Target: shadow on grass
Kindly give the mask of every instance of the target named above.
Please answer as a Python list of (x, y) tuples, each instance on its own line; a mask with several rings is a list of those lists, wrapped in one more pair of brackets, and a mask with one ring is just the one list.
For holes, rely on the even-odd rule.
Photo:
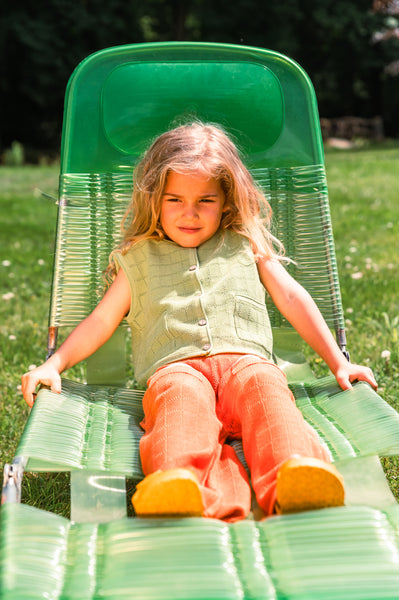
[(70, 519), (70, 474), (63, 472), (61, 473), (25, 473), (22, 484), (22, 493), (21, 502), (28, 504), (37, 508), (58, 514)]

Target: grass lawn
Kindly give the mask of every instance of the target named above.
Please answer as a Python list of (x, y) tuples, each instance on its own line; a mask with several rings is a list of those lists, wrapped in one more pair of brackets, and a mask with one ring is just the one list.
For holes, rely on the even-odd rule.
[[(394, 408), (399, 409), (399, 377), (398, 354), (399, 319), (399, 262), (398, 258), (399, 220), (399, 179), (396, 172), (399, 159), (399, 145), (385, 145), (350, 151), (330, 151), (325, 155), (342, 295), (348, 331), (348, 345), (352, 361), (370, 365), (378, 378), (381, 394)], [(58, 169), (53, 167), (0, 168), (0, 292), (2, 299), (0, 307), (0, 470), (6, 462), (11, 461), (29, 411), (22, 397), (19, 387), (21, 374), (31, 366), (44, 361), (47, 335), (47, 316), (52, 266), (53, 242), (57, 208), (54, 202), (41, 196), (41, 190), (52, 196), (57, 197)], [(67, 515), (68, 488), (66, 475), (59, 475), (61, 483), (55, 492), (53, 477), (45, 475), (36, 476), (29, 474), (25, 477), (24, 492), (25, 500), (31, 504)], [(392, 489), (399, 500), (399, 464), (397, 458), (382, 459)], [(324, 366), (313, 360), (314, 367), (321, 375), (324, 371)]]

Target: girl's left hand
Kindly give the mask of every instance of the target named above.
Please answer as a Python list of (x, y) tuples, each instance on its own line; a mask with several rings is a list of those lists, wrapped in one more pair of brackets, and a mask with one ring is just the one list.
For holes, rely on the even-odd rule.
[(370, 384), (373, 389), (377, 389), (378, 385), (371, 369), (367, 367), (347, 362), (346, 364), (340, 364), (340, 365), (334, 374), (338, 383), (343, 390), (352, 389), (352, 383), (356, 381), (364, 381)]

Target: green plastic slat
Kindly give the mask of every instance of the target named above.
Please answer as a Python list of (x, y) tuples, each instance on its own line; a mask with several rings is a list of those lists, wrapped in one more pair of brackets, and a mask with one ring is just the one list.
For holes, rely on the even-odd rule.
[(23, 505), (5, 504), (1, 510), (0, 579), (3, 600), (32, 600), (42, 598), (57, 600), (131, 599), (172, 600), (354, 600), (397, 600), (399, 585), (399, 541), (397, 536), (399, 521), (398, 506), (383, 511), (364, 507), (344, 507), (271, 518), (259, 523), (244, 521), (229, 525), (216, 520), (194, 519), (151, 521), (126, 518), (102, 525), (73, 523), (61, 517)]
[(98, 386), (87, 386), (63, 379), (63, 390), (61, 394), (55, 394), (44, 388), (40, 391), (15, 454), (28, 458), (27, 470), (36, 471), (59, 471), (83, 468), (96, 471), (106, 471), (127, 476), (133, 479), (142, 479), (142, 473), (139, 455), (139, 440), (142, 434), (139, 424), (143, 417), (142, 406), (143, 392), (121, 388)]
[(298, 406), (308, 421), (316, 430), (329, 448), (334, 459), (339, 460), (356, 456), (366, 456), (375, 454), (381, 456), (395, 455), (399, 453), (399, 414), (374, 391), (368, 384), (360, 382), (354, 385), (351, 390), (342, 391), (334, 377), (330, 376), (302, 384), (298, 383), (289, 384), (296, 398)]
[(325, 393), (315, 397), (315, 407), (329, 416), (346, 436), (351, 439), (358, 449), (358, 453), (363, 456), (374, 454), (382, 456), (399, 454), (399, 438), (398, 434), (399, 420), (399, 414), (387, 403), (381, 400), (379, 396), (368, 384), (359, 382), (352, 389), (329, 396)]
[(262, 548), (259, 529), (255, 522), (241, 521), (230, 527), (230, 531), (234, 545), (234, 554), (237, 567), (243, 586), (245, 598), (256, 600), (276, 600), (278, 599), (269, 564), (268, 551), (265, 547)]
[(397, 504), (393, 504), (385, 510), (385, 513), (390, 522), (397, 533), (399, 534), (399, 505)]
[(353, 441), (344, 436), (340, 430), (331, 422), (325, 414), (319, 412), (312, 404), (308, 398), (302, 398), (298, 403), (298, 407), (301, 411), (304, 417), (312, 426), (316, 431), (328, 450), (332, 460), (354, 457), (359, 454), (353, 446)]
[(296, 402), (304, 417), (307, 421), (316, 431), (327, 447), (332, 459), (355, 457), (357, 453), (351, 442), (340, 430), (335, 423), (331, 421), (325, 413), (320, 411), (314, 406), (305, 386), (290, 386), (296, 398)]
[(108, 263), (109, 254), (117, 245), (120, 240), (120, 224), (132, 193), (132, 173), (130, 172), (114, 174), (95, 174), (65, 175), (60, 178), (60, 198), (58, 214), (56, 253), (54, 267), (52, 296), (49, 320), (50, 326), (76, 326), (94, 307), (102, 297), (105, 282), (102, 273)]
[[(28, 600), (40, 598), (58, 598), (62, 587), (62, 577), (68, 554), (67, 542), (70, 524), (67, 520), (58, 516), (23, 505), (6, 504), (1, 507), (0, 568), (0, 588), (3, 599), (22, 600)], [(88, 563), (87, 559), (82, 561), (82, 570), (80, 574), (80, 583), (88, 589), (87, 581), (90, 571), (87, 567)], [(93, 531), (90, 525), (89, 532)], [(87, 537), (82, 532), (83, 538)]]
[(267, 549), (274, 580), (279, 597), (291, 600), (335, 600), (343, 598), (347, 600), (379, 600), (397, 598), (399, 586), (398, 551), (398, 538), (390, 521), (383, 512), (364, 507), (331, 509), (274, 518), (261, 525), (263, 545)]

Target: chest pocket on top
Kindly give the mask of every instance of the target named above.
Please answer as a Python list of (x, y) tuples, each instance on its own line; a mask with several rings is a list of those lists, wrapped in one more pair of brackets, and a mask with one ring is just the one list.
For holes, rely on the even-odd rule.
[(271, 351), (271, 342), (272, 336), (269, 318), (265, 304), (243, 296), (235, 296), (234, 318), (234, 322), (237, 335), (240, 339), (246, 340), (260, 345), (270, 353)]

